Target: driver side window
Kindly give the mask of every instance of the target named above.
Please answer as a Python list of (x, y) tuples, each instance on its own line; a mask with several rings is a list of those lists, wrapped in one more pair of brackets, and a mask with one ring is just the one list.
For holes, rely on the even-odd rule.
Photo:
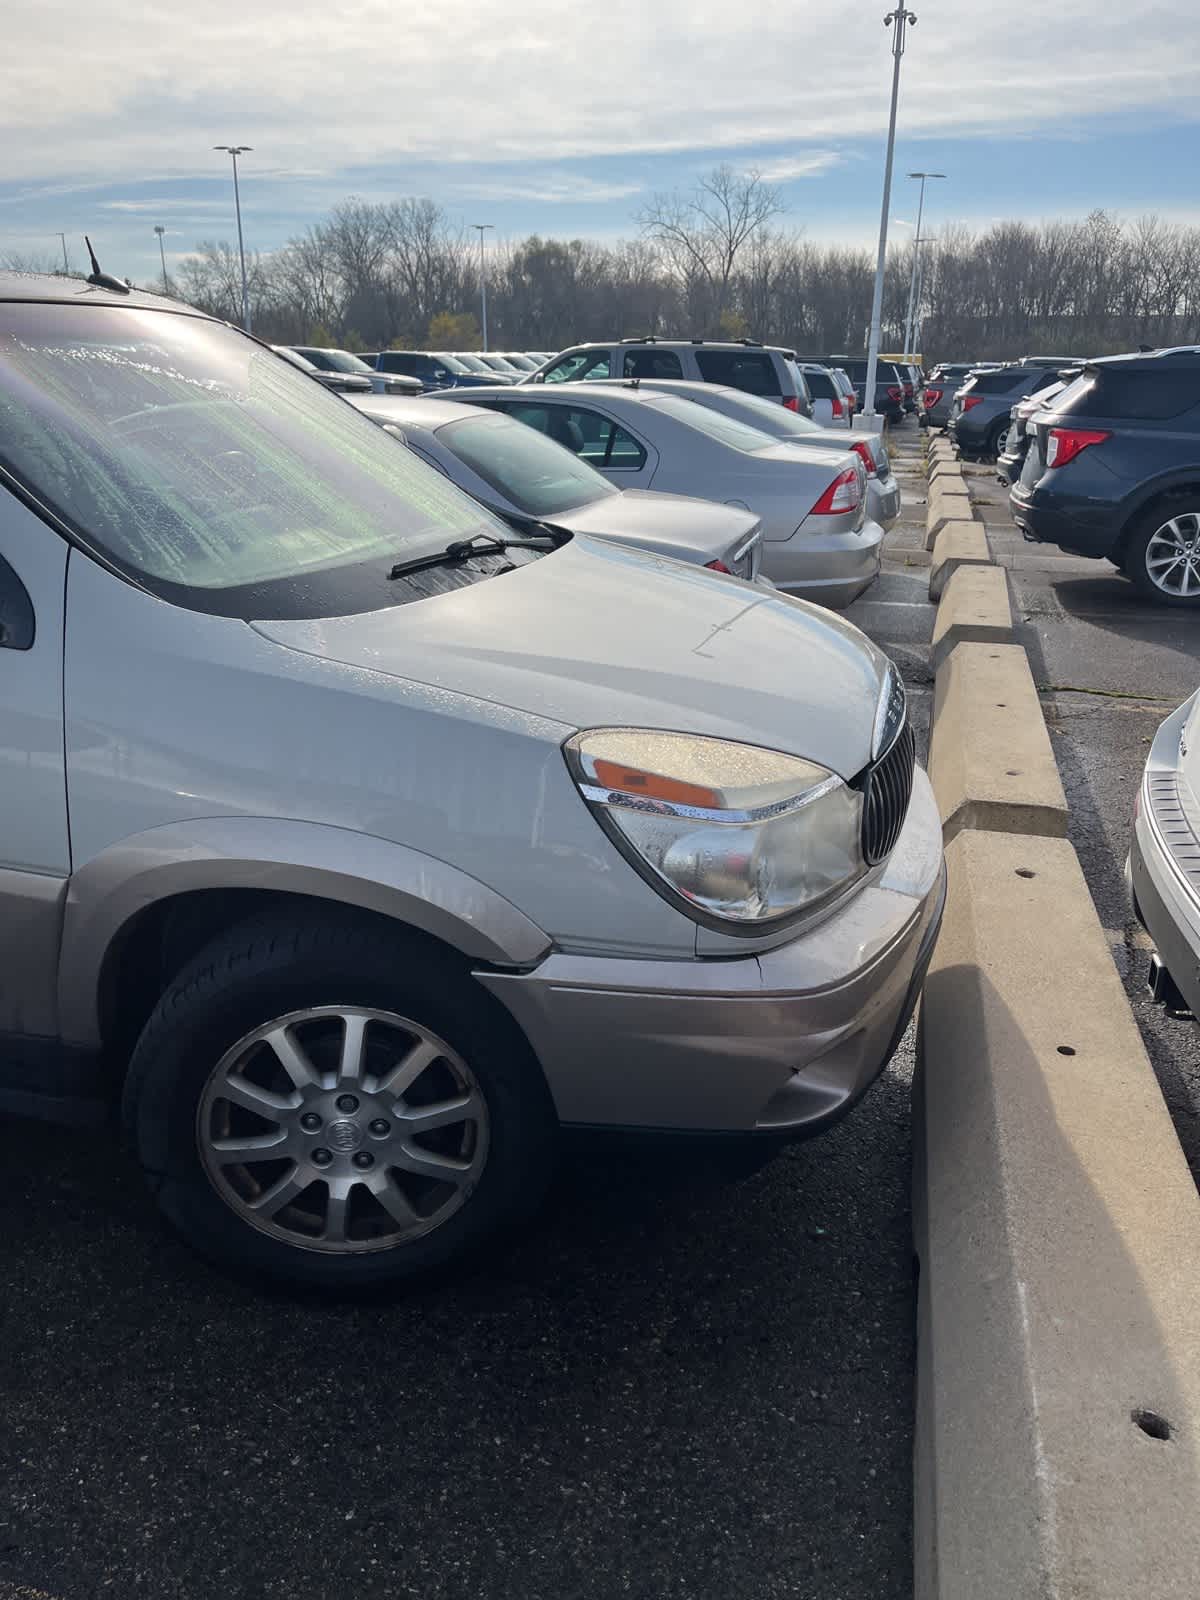
[(545, 371), (543, 381), (547, 383), (571, 382), (608, 379), (612, 372), (611, 353), (608, 349), (592, 350), (570, 352)]

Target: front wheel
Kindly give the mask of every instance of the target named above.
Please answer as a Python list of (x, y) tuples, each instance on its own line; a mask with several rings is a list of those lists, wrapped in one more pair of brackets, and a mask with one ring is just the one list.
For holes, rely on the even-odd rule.
[(1180, 607), (1200, 606), (1200, 496), (1190, 496), (1169, 506), (1160, 506), (1146, 513), (1135, 526), (1123, 552), (1122, 568), (1142, 595), (1159, 603)]
[(289, 1287), (344, 1292), (395, 1285), (463, 1256), (537, 1205), (551, 1171), (557, 1126), (542, 1074), (510, 1019), (447, 954), (406, 935), (336, 913), (297, 922), (271, 918), (235, 929), (202, 952), (170, 985), (143, 1032), (131, 1064), (125, 1095), (126, 1126), (164, 1215), (186, 1241), (219, 1265)]

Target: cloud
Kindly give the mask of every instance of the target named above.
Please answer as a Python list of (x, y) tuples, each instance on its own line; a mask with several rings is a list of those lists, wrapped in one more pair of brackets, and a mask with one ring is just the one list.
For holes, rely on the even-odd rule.
[(796, 179), (820, 177), (834, 168), (843, 164), (844, 157), (836, 151), (818, 151), (806, 156), (785, 157), (756, 164), (756, 170), (765, 181), (772, 183), (783, 183)]
[[(736, 160), (738, 151), (881, 135), (887, 115), (888, 39), (877, 9), (847, 0), (810, 0), (798, 7), (773, 0), (616, 1), (598, 27), (594, 10), (550, 0), (413, 0), (402, 9), (389, 0), (255, 0), (205, 0), (204, 6), (145, 6), (142, 0), (40, 0), (10, 17), (0, 135), (0, 179), (23, 184), (212, 174), (212, 144), (236, 140), (255, 146), (245, 171), (306, 173), (424, 161), (482, 166), (704, 150)], [(1050, 8), (1026, 10), (1015, 30), (1010, 9), (951, 0), (925, 0), (905, 58), (901, 115), (906, 137), (1022, 131), (1141, 112), (1161, 120), (1194, 118), (1200, 84), (1200, 9), (1160, 0), (1127, 0), (1121, 11), (1093, 8), (1064, 51), (1062, 15)], [(796, 170), (808, 157), (778, 157), (779, 182), (833, 170)], [(530, 197), (558, 204), (558, 184), (530, 180)], [(618, 171), (608, 187), (634, 182)]]
[(211, 211), (224, 213), (230, 209), (228, 200), (212, 200), (181, 198), (159, 198), (149, 199), (102, 201), (99, 209), (132, 214), (147, 214), (172, 211), (188, 213)]
[(518, 179), (445, 184), (440, 190), (449, 198), (484, 199), (500, 201), (529, 201), (547, 204), (606, 204), (628, 198), (643, 192), (644, 186), (641, 182), (605, 182), (569, 173), (551, 174), (529, 173)]

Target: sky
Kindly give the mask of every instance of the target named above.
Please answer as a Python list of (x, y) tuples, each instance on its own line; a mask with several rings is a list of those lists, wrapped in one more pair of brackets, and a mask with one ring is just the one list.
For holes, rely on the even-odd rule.
[[(636, 213), (658, 193), (688, 187), (719, 162), (758, 171), (781, 188), (785, 225), (819, 242), (871, 244), (877, 236), (892, 60), (881, 0), (614, 0), (601, 7), (550, 0), (204, 0), (40, 0), (9, 17), (0, 74), (0, 253), (62, 260), (62, 231), (72, 267), (84, 263), (83, 233), (90, 233), (105, 270), (148, 282), (159, 272), (158, 223), (170, 270), (203, 239), (236, 240), (229, 159), (214, 144), (252, 145), (240, 166), (247, 249), (272, 251), (351, 195), (375, 201), (429, 195), (462, 224), (492, 223), (500, 241), (537, 233), (612, 241), (637, 235)], [(981, 228), (1000, 218), (1074, 217), (1101, 206), (1130, 219), (1149, 212), (1200, 223), (1200, 8), (1191, 0), (1075, 0), (1069, 8), (958, 0), (909, 0), (919, 16), (903, 60), (892, 237), (909, 237), (916, 214), (915, 168), (947, 173), (928, 193), (928, 232), (953, 221)]]

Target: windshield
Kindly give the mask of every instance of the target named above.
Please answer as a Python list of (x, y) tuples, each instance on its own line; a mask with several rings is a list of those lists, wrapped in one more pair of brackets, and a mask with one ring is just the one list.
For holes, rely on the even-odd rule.
[(527, 372), (536, 371), (539, 364), (523, 354), (506, 354), (503, 359), (511, 366), (520, 371)]
[[(722, 396), (722, 402), (727, 414), (732, 414), (747, 426), (765, 432), (776, 438), (826, 432), (819, 424), (772, 401), (759, 396), (738, 392), (737, 396)], [(693, 402), (710, 409), (704, 400)]]
[(712, 439), (745, 453), (751, 453), (774, 447), (777, 441), (768, 434), (733, 418), (713, 412), (703, 405), (677, 396), (656, 397), (651, 403), (659, 410), (694, 428)]
[(535, 517), (551, 516), (621, 493), (585, 461), (539, 431), (506, 415), (496, 414), (450, 423), (437, 431), (437, 440), (500, 492), (519, 509)]
[(444, 352), (430, 352), (430, 359), (440, 364), (455, 375), (461, 375), (467, 372), (468, 368), (464, 365), (462, 361), (454, 356)]
[(487, 368), (506, 375), (513, 375), (519, 370), (503, 357), (487, 354), (480, 357)]
[(471, 372), (488, 375), (492, 374), (493, 369), (489, 368), (480, 358), (472, 354), (456, 353), (454, 359), (466, 369)]
[(390, 563), (481, 532), (508, 532), (476, 503), (391, 440), (354, 408), (245, 335), (208, 319), (132, 307), (11, 303), (0, 306), (0, 463), (86, 545), (159, 596), (197, 609), (257, 617), (334, 614), (392, 603), (379, 589)]

